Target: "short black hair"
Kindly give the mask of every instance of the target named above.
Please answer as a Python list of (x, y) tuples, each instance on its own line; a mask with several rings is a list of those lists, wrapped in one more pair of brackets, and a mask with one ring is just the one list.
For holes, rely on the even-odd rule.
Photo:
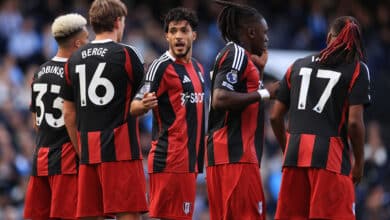
[(256, 9), (247, 5), (236, 3), (219, 0), (214, 0), (214, 2), (220, 5), (224, 6), (224, 7), (218, 16), (218, 26), (222, 35), (222, 38), (226, 41), (232, 41), (239, 44), (239, 38), (240, 30), (245, 26), (254, 22), (257, 22), (264, 18)]
[(170, 10), (168, 12), (165, 16), (164, 21), (164, 30), (166, 34), (168, 32), (169, 24), (170, 22), (175, 21), (181, 21), (183, 20), (188, 21), (188, 22), (193, 30), (194, 30), (197, 28), (198, 24), (198, 18), (195, 12), (195, 11), (192, 10), (187, 8), (182, 7), (178, 7)]

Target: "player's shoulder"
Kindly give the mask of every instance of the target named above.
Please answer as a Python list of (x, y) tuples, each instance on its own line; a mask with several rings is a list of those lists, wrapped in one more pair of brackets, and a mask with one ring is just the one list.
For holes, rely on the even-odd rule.
[(233, 42), (228, 42), (225, 46), (220, 52), (220, 58), (225, 57), (224, 61), (231, 63), (232, 67), (232, 69), (240, 70), (242, 67), (245, 59), (247, 59), (247, 55), (244, 48), (238, 44), (237, 44)]
[(150, 64), (146, 75), (146, 80), (151, 81), (153, 81), (156, 76), (161, 75), (164, 73), (168, 66), (174, 62), (175, 61), (174, 57), (171, 56), (168, 51), (166, 52), (156, 59)]
[(129, 44), (122, 43), (118, 43), (118, 45), (119, 45), (126, 49), (130, 54), (130, 55), (134, 55), (142, 62), (140, 63), (144, 63), (145, 62), (143, 57), (139, 50), (136, 47)]

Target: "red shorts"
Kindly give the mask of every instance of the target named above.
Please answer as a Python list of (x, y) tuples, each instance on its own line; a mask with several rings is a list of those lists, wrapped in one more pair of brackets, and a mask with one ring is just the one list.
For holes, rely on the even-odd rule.
[(310, 168), (298, 168), (288, 167), (283, 169), (283, 173), (281, 187), (279, 195), (275, 219), (284, 220), (295, 220), (318, 218), (324, 219), (351, 220), (355, 219), (354, 210), (354, 186), (350, 177), (339, 174), (322, 169)]
[(242, 164), (226, 164), (207, 167), (206, 171), (208, 176), (206, 177), (207, 183), (208, 195), (211, 220), (229, 220), (234, 219), (257, 220), (265, 220), (265, 201), (262, 186), (259, 167), (257, 164)]
[(164, 218), (182, 220), (188, 219), (188, 220), (192, 219), (193, 212), (194, 208), (195, 194), (196, 188), (196, 173), (150, 173), (150, 207), (149, 216), (153, 218)]
[(142, 162), (141, 160), (135, 160), (129, 161), (106, 162), (98, 164), (81, 164), (79, 168), (79, 188), (77, 212), (77, 217), (88, 217), (114, 215), (120, 213), (140, 213), (147, 212), (146, 191), (146, 185)]
[(77, 174), (63, 174), (65, 175), (41, 176), (31, 176), (27, 187), (26, 194), (24, 214), (24, 219), (42, 220), (46, 220), (50, 218), (72, 219), (76, 219), (77, 195)]

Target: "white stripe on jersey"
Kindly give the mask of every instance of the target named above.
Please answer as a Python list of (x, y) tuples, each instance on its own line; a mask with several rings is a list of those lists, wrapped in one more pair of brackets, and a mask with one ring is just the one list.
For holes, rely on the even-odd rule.
[(149, 69), (146, 75), (146, 80), (149, 81), (153, 81), (158, 68), (160, 65), (162, 63), (166, 61), (170, 58), (164, 54), (159, 58), (154, 61), (149, 68)]
[(363, 64), (366, 69), (368, 78), (369, 83), (370, 81), (370, 74), (368, 66), (363, 62), (360, 63)]
[(241, 67), (243, 62), (244, 56), (244, 52), (243, 48), (239, 46), (236, 44), (234, 44), (235, 50), (233, 63), (232, 68), (238, 70), (240, 70)]

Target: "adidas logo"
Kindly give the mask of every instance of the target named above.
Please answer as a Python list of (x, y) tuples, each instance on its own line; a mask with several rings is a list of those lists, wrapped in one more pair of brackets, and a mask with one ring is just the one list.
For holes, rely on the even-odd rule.
[(189, 79), (190, 78), (185, 75), (183, 79), (182, 83), (188, 83), (192, 81)]

